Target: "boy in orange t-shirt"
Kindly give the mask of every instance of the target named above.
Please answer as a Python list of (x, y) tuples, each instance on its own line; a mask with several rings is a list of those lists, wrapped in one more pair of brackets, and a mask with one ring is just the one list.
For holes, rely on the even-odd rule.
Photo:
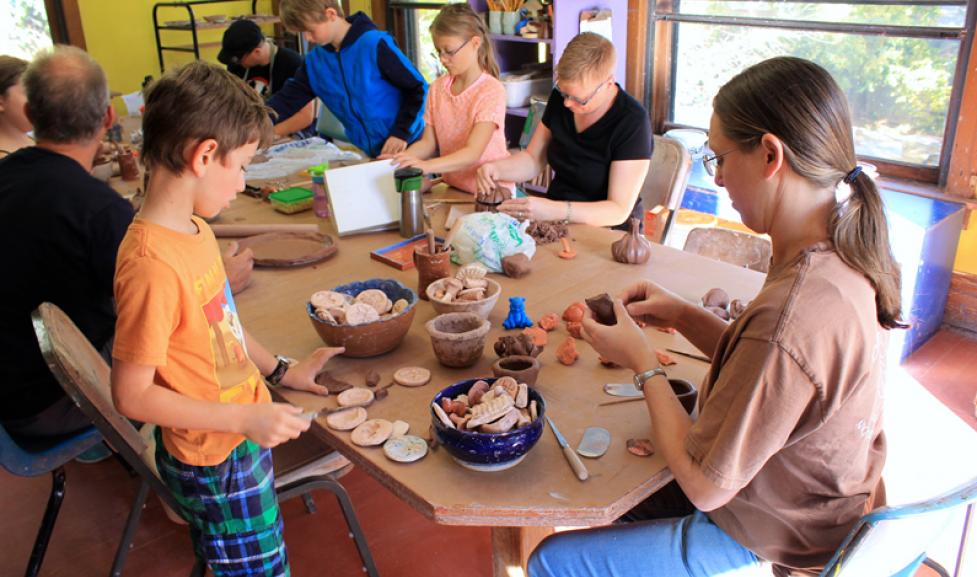
[(114, 284), (118, 313), (113, 354), (112, 391), (117, 410), (132, 419), (158, 424), (156, 460), (161, 477), (180, 502), (182, 516), (189, 522), (197, 556), (207, 561), (215, 575), (289, 575), (273, 478), (270, 448), (299, 435), (311, 425), (299, 407), (272, 402), (261, 375), (271, 384), (326, 394), (313, 378), (341, 348), (320, 348), (304, 361), (290, 368), (286, 358), (273, 356), (242, 327), (226, 277), (216, 239), (203, 219), (215, 216), (244, 186), (244, 170), (259, 145), (269, 142), (273, 130), (265, 106), (256, 93), (231, 74), (211, 64), (196, 61), (165, 75), (149, 91), (143, 124), (144, 144), (142, 159), (152, 172), (145, 201), (120, 246)]

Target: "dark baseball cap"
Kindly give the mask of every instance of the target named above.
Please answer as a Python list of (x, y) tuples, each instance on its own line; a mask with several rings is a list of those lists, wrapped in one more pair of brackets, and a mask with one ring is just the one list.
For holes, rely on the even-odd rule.
[(252, 51), (264, 40), (264, 36), (259, 26), (251, 20), (241, 19), (233, 22), (223, 35), (222, 46), (217, 58), (222, 63), (226, 65), (235, 64), (245, 55)]

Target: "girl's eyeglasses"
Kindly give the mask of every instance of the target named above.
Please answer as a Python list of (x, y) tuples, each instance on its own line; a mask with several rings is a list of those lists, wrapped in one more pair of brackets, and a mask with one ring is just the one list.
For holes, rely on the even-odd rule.
[(560, 95), (564, 100), (568, 99), (580, 106), (584, 107), (588, 105), (605, 86), (607, 86), (612, 77), (608, 77), (596, 87), (594, 91), (585, 99), (581, 99), (577, 97), (565, 93), (560, 89), (559, 82), (555, 83), (555, 88)]
[(734, 149), (718, 154), (707, 155), (703, 157), (703, 164), (706, 171), (710, 176), (715, 176), (718, 165), (718, 160), (724, 156), (732, 152), (737, 149)]
[(471, 36), (469, 39), (464, 42), (456, 48), (452, 50), (446, 50), (442, 51), (438, 50), (433, 51), (431, 54), (436, 60), (439, 60), (447, 58), (451, 58), (468, 44), (472, 40)]

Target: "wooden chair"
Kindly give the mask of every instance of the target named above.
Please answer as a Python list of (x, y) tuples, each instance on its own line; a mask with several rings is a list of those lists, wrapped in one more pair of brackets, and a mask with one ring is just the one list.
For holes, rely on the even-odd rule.
[(680, 205), (691, 172), (692, 158), (685, 146), (675, 139), (654, 135), (654, 147), (649, 171), (641, 191), (640, 196), (646, 209), (656, 215), (654, 230), (649, 226), (645, 234), (658, 242), (663, 242), (676, 212)]
[(704, 256), (764, 273), (768, 272), (772, 253), (770, 241), (762, 237), (745, 233), (722, 228), (700, 228), (692, 229), (685, 241), (684, 250)]
[[(142, 482), (131, 510), (114, 560), (111, 576), (121, 576), (124, 562), (150, 488), (154, 490), (167, 507), (175, 511), (179, 510), (176, 500), (156, 472), (154, 453), (146, 439), (153, 435), (142, 436), (129, 421), (116, 410), (112, 401), (109, 378), (110, 368), (70, 319), (57, 306), (44, 302), (32, 314), (33, 326), (46, 362), (68, 395), (91, 420), (108, 442), (141, 478)], [(279, 501), (302, 495), (311, 514), (316, 512), (310, 494), (314, 490), (325, 489), (336, 496), (363, 564), (363, 571), (372, 577), (377, 577), (378, 573), (347, 492), (337, 479), (353, 469), (348, 462), (342, 467), (326, 474), (320, 473), (331, 470), (339, 454), (307, 435), (293, 442), (284, 444), (274, 450), (275, 486)], [(203, 575), (205, 567), (202, 561), (198, 560), (190, 575)]]
[(923, 563), (943, 577), (949, 577), (949, 573), (939, 564), (927, 557), (927, 549), (957, 515), (961, 509), (965, 509), (961, 539), (957, 554), (955, 577), (960, 577), (965, 546), (974, 503), (977, 499), (977, 479), (973, 479), (949, 492), (928, 500), (903, 506), (883, 507), (871, 512), (858, 521), (822, 572), (819, 577), (912, 577)]

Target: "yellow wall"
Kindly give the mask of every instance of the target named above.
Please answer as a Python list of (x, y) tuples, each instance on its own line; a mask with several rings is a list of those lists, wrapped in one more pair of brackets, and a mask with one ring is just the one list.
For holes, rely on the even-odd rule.
[[(82, 23), (88, 51), (105, 69), (112, 90), (127, 93), (138, 90), (145, 76), (150, 75), (158, 78), (160, 74), (153, 27), (152, 12), (156, 0), (79, 0)], [(236, 15), (250, 12), (250, 0), (234, 0), (226, 3), (193, 7), (197, 16), (216, 14)], [(161, 31), (163, 44), (192, 44), (191, 33), (182, 31)], [(192, 58), (191, 54), (175, 52), (163, 52), (167, 68), (171, 68)], [(187, 18), (185, 10), (160, 10), (160, 23), (169, 20), (183, 20)], [(223, 33), (223, 29), (199, 31), (199, 42), (219, 42)], [(362, 10), (370, 14), (370, 0), (350, 0), (351, 13)], [(201, 57), (216, 62), (217, 47), (201, 48)], [(258, 0), (257, 11), (263, 13), (271, 13), (271, 0)], [(117, 110), (123, 115), (126, 109), (117, 101)], [(264, 26), (267, 35), (272, 32), (271, 26)]]
[(958, 245), (955, 262), (954, 270), (960, 272), (971, 274), (977, 274), (977, 211), (971, 211), (967, 228), (962, 233)]

